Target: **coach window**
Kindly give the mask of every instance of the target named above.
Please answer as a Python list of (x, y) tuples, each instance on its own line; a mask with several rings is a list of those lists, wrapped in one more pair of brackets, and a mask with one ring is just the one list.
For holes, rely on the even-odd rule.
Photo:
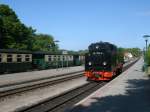
[(0, 53), (0, 62), (2, 62), (2, 57)]
[(60, 56), (58, 56), (58, 61), (60, 61)]
[(13, 59), (11, 54), (10, 54), (8, 55), (7, 56), (7, 62), (12, 62), (12, 58)]
[(30, 61), (30, 56), (29, 55), (25, 55), (25, 61), (28, 62)]
[(52, 60), (50, 54), (48, 57), (48, 61), (51, 61)]
[(17, 55), (17, 62), (22, 62), (22, 55)]
[(63, 56), (63, 62), (65, 60), (65, 56)]
[(54, 55), (54, 61), (58, 60), (57, 59), (56, 55)]

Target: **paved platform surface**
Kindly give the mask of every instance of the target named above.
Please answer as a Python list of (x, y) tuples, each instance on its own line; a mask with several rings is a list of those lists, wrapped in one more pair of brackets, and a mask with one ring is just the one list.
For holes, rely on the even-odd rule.
[(143, 60), (142, 57), (139, 61), (126, 71), (112, 81), (101, 88), (83, 100), (76, 104), (73, 110), (70, 111), (73, 112), (150, 112), (150, 78), (143, 72), (142, 71)]
[(44, 70), (38, 71), (25, 72), (19, 73), (8, 74), (0, 75), (0, 87), (7, 85), (15, 84), (16, 83), (20, 83), (22, 82), (34, 80), (43, 78), (47, 78), (53, 76), (60, 75), (68, 73), (80, 71), (84, 70), (84, 66), (78, 66), (74, 67), (70, 67), (55, 69)]

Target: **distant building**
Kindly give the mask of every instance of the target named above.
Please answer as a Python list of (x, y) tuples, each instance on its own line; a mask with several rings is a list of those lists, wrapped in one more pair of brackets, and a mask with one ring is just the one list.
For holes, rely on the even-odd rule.
[(124, 61), (126, 62), (130, 61), (133, 57), (132, 53), (128, 52), (125, 52), (124, 55)]

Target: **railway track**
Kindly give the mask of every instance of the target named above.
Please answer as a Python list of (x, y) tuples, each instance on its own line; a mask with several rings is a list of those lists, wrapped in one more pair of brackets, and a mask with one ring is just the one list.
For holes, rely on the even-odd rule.
[(48, 86), (50, 85), (54, 85), (59, 83), (64, 82), (68, 80), (75, 79), (81, 77), (83, 77), (83, 71), (77, 71), (79, 72), (74, 72), (66, 74), (59, 75), (46, 78), (40, 79), (29, 81), (24, 82), (20, 83), (11, 84), (9, 85), (5, 85), (0, 87), (0, 98), (11, 95), (27, 91), (42, 87)]
[(71, 101), (81, 97), (81, 95), (85, 95), (86, 93), (86, 95), (91, 93), (95, 90), (96, 90), (104, 85), (106, 82), (97, 83), (95, 82), (92, 82), (85, 84), (79, 87), (68, 91), (63, 93), (62, 94), (58, 96), (54, 96), (53, 98), (48, 99), (45, 101), (31, 107), (23, 110), (19, 112), (47, 112), (51, 111), (50, 112), (58, 110), (59, 111), (60, 111), (59, 108), (61, 108), (62, 105), (67, 105), (65, 104)]
[[(67, 109), (71, 109), (72, 106), (76, 103), (84, 98), (98, 89), (103, 86), (107, 83), (109, 82), (98, 82), (100, 83), (94, 82), (90, 82), (88, 83), (83, 85), (79, 87), (65, 92), (57, 96), (55, 96), (44, 101), (30, 107), (26, 108), (23, 109), (18, 111), (19, 112), (62, 112), (66, 110)], [(130, 63), (124, 67), (123, 71), (127, 70), (128, 68), (138, 61), (138, 60), (133, 61), (135, 62)]]

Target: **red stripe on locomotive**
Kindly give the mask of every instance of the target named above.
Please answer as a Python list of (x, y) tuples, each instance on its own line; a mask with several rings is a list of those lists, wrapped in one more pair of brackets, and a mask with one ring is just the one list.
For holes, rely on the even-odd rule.
[(113, 72), (97, 71), (93, 72), (94, 71), (85, 71), (84, 75), (92, 80), (98, 81), (101, 80), (110, 80), (112, 78), (113, 74)]
[(98, 81), (103, 80), (108, 80), (112, 79), (113, 76), (118, 74), (119, 70), (122, 70), (122, 65), (120, 64), (117, 68), (112, 71), (91, 71), (93, 70), (85, 71), (84, 74), (85, 76), (92, 80)]

